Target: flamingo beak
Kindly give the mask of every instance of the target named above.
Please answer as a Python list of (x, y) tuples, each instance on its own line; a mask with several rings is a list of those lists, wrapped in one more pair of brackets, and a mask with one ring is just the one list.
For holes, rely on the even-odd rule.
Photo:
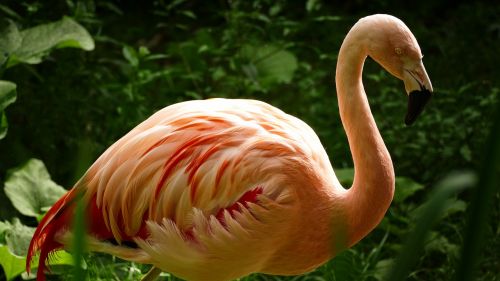
[(421, 61), (415, 68), (411, 69), (405, 69), (403, 76), (403, 78), (408, 96), (408, 105), (407, 114), (405, 120), (405, 125), (410, 125), (414, 123), (416, 119), (421, 113), (426, 105), (429, 101), (432, 95), (433, 90), (432, 85), (424, 67)]

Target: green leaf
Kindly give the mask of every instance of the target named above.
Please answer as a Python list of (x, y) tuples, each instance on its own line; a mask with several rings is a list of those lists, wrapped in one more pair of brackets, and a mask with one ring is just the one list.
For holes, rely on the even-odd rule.
[(196, 19), (197, 18), (195, 14), (192, 11), (186, 10), (182, 11), (181, 14), (185, 15), (187, 17), (192, 19)]
[(359, 256), (356, 251), (352, 249), (347, 250), (342, 252), (334, 258), (333, 263), (332, 269), (334, 272), (335, 280), (357, 280), (359, 273), (359, 261), (357, 258)]
[(404, 201), (409, 197), (413, 195), (416, 192), (422, 189), (423, 189), (424, 186), (416, 182), (411, 179), (404, 177), (396, 177), (395, 186), (394, 202), (396, 203), (400, 203)]
[(472, 153), (470, 147), (467, 145), (463, 145), (460, 149), (460, 153), (464, 158), (465, 160), (470, 161), (471, 161), (472, 157)]
[[(75, 265), (73, 256), (69, 253), (63, 250), (57, 250), (50, 255), (50, 267), (52, 272), (55, 273), (57, 270), (57, 266), (71, 266)], [(31, 271), (32, 270), (34, 270), (38, 268), (39, 256), (35, 256), (32, 261)], [(82, 266), (85, 270), (87, 268), (87, 264), (83, 261)], [(65, 271), (68, 271), (66, 267)]]
[(241, 67), (245, 73), (250, 79), (255, 80), (264, 86), (270, 86), (277, 83), (290, 83), (298, 66), (296, 57), (290, 52), (276, 46), (271, 45), (259, 46), (254, 46), (248, 45), (242, 48), (242, 56), (249, 61), (249, 63)]
[(7, 222), (4, 222), (0, 221), (0, 244), (5, 244), (5, 233), (11, 228), (11, 224)]
[(308, 0), (306, 3), (306, 8), (307, 12), (311, 12), (317, 10), (319, 10), (321, 7), (321, 2), (317, 0)]
[(7, 61), (11, 54), (17, 49), (18, 49), (21, 44), (22, 40), (21, 36), (17, 27), (12, 21), (8, 20), (0, 21), (1, 26), (0, 29), (0, 67), (4, 65)]
[(4, 112), (5, 108), (9, 105), (15, 102), (17, 97), (16, 88), (16, 84), (8, 81), (0, 80), (0, 139), (4, 138), (7, 132), (8, 127), (7, 118)]
[(147, 47), (143, 46), (140, 46), (139, 49), (139, 55), (141, 58), (144, 57), (148, 56), (151, 52), (150, 51)]
[(11, 201), (14, 207), (22, 214), (28, 216), (37, 217), (43, 213), (42, 209), (53, 205), (66, 191), (66, 190), (52, 181), (42, 161), (35, 159), (31, 159), (25, 164), (18, 168), (9, 175), (5, 183), (5, 192), (7, 196)]
[[(21, 42), (13, 51), (12, 55), (8, 61), (7, 68), (19, 63), (37, 64), (41, 62), (43, 57), (49, 53), (53, 48), (64, 48), (69, 47), (78, 48), (89, 51), (94, 49), (95, 45), (92, 38), (85, 28), (69, 17), (64, 17), (60, 20), (55, 22), (36, 26), (22, 31), (19, 34)], [(12, 42), (15, 38), (12, 34), (8, 42)]]
[(428, 238), (424, 247), (425, 251), (430, 252), (439, 252), (445, 254), (447, 254), (455, 258), (459, 256), (459, 248), (456, 244), (450, 243), (448, 239), (444, 236), (437, 232), (432, 231), (429, 235), (429, 238)]
[(17, 97), (16, 92), (16, 84), (9, 81), (0, 80), (0, 112), (4, 112), (2, 111), (9, 105), (15, 102)]
[(26, 256), (28, 251), (29, 245), (32, 237), (35, 231), (35, 228), (26, 226), (22, 224), (18, 218), (14, 218), (13, 222), (9, 228), (6, 232), (5, 239), (8, 247), (10, 251), (14, 254), (18, 256)]
[[(21, 274), (25, 272), (26, 257), (22, 256), (18, 256), (12, 253), (6, 245), (2, 245), (4, 246), (0, 246), (0, 265), (3, 267), (5, 275), (8, 281), (13, 279)], [(51, 255), (50, 260), (50, 264), (53, 271), (57, 266), (74, 266), (73, 257), (68, 252), (61, 250), (55, 252)], [(32, 265), (31, 269), (34, 270), (38, 268), (39, 257), (35, 256), (32, 261)], [(87, 268), (87, 264), (84, 261), (82, 267), (85, 269)]]
[(7, 280), (12, 280), (19, 275), (25, 271), (25, 263), (26, 261), (24, 257), (20, 257), (13, 254), (9, 251), (8, 247), (4, 245), (5, 246), (0, 246), (0, 265), (2, 266)]
[(385, 280), (384, 277), (387, 276), (388, 273), (390, 269), (393, 265), (394, 263), (394, 259), (385, 259), (378, 261), (375, 266), (373, 277), (377, 280), (381, 281)]
[(124, 46), (122, 49), (122, 53), (125, 58), (133, 67), (137, 67), (139, 64), (139, 57), (135, 49), (130, 46)]
[(445, 208), (443, 212), (443, 218), (446, 217), (447, 217), (456, 213), (460, 213), (465, 212), (466, 208), (467, 210), (467, 205), (464, 201), (456, 199), (450, 199), (445, 202)]

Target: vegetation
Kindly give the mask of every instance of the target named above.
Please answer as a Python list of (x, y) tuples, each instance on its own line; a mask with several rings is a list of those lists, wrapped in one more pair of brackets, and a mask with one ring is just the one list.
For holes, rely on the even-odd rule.
[[(278, 277), (255, 274), (241, 280), (455, 280), (500, 280), (500, 194), (499, 117), (500, 6), (478, 1), (430, 1), (421, 6), (407, 7), (416, 3), (389, 1), (347, 1), (339, 3), (317, 0), (300, 1), (242, 0), (209, 2), (182, 0), (167, 1), (57, 0), (43, 1), (7, 0), (0, 3), (0, 187), (0, 196), (0, 244), (0, 280), (31, 279), (24, 272), (26, 249), (37, 222), (61, 194), (75, 183), (89, 165), (112, 143), (152, 113), (170, 104), (185, 100), (218, 97), (259, 99), (270, 103), (306, 121), (319, 135), (343, 184), (348, 186), (352, 178), (352, 160), (339, 116), (333, 78), (338, 50), (348, 29), (360, 17), (377, 12), (389, 13), (401, 18), (415, 34), (425, 55), (424, 62), (435, 89), (434, 98), (414, 126), (405, 128), (403, 121), (406, 103), (403, 85), (370, 60), (365, 65), (364, 82), (377, 123), (392, 156), (398, 176), (395, 199), (385, 218), (375, 231), (357, 245), (310, 274), (294, 277)], [(59, 252), (54, 259), (50, 280), (68, 280), (85, 277), (89, 280), (137, 280), (149, 266), (131, 263), (103, 254), (85, 253), (82, 264), (85, 274), (73, 269), (73, 258), (66, 252)], [(177, 280), (164, 272), (161, 280)]]

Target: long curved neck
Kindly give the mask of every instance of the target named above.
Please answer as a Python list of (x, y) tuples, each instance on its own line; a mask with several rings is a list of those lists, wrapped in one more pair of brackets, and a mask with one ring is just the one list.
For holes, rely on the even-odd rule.
[(392, 200), (394, 191), (394, 170), (390, 156), (379, 132), (369, 106), (362, 82), (362, 75), (363, 65), (367, 55), (367, 46), (359, 31), (352, 29), (343, 42), (338, 58), (336, 74), (336, 80), (338, 99), (341, 119), (347, 135), (354, 163), (355, 173), (353, 185), (347, 192), (346, 197), (348, 228), (348, 246), (351, 246), (360, 240), (376, 227), (385, 214)]

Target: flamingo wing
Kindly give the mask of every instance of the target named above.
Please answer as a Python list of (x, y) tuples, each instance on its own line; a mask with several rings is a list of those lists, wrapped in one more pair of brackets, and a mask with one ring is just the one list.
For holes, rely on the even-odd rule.
[[(40, 249), (45, 254), (67, 243), (68, 223), (73, 198), (80, 190), (87, 202), (89, 242), (91, 250), (108, 252), (130, 260), (151, 263), (172, 272), (180, 274), (194, 265), (190, 261), (199, 263), (208, 253), (229, 251), (235, 254), (242, 249), (227, 241), (232, 239), (247, 247), (265, 235), (272, 231), (284, 225), (285, 211), (294, 199), (287, 187), (287, 178), (283, 170), (293, 162), (305, 158), (315, 158), (318, 145), (322, 148), (314, 132), (305, 123), (263, 102), (247, 100), (211, 99), (213, 100), (183, 102), (164, 108), (139, 125), (111, 146), (90, 168), (65, 199), (56, 205), (41, 223), (30, 248), (30, 255)], [(327, 159), (315, 159), (325, 170), (330, 165)], [(246, 239), (255, 241), (242, 243)], [(257, 256), (250, 262), (255, 263)], [(258, 230), (262, 235), (255, 235)]]

